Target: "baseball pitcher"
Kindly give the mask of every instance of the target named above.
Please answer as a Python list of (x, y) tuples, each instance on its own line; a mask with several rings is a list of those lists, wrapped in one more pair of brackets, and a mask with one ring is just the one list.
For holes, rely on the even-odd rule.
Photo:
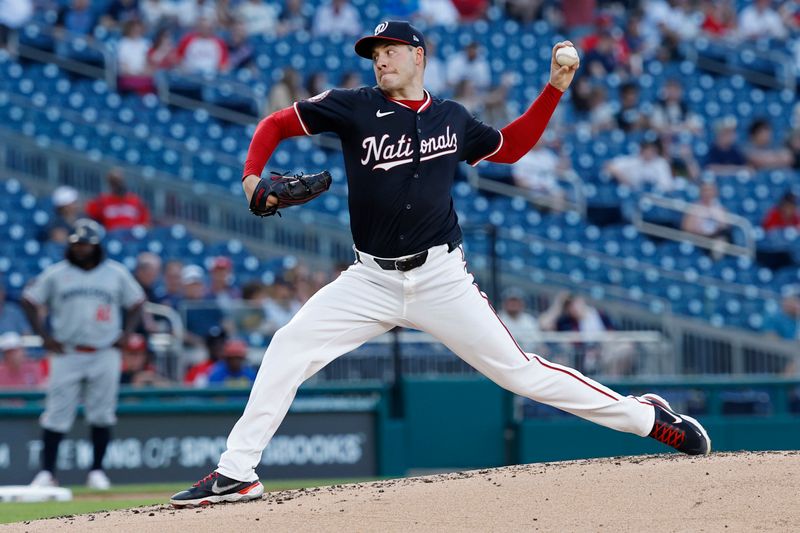
[(554, 57), (559, 49), (571, 45), (568, 41), (555, 44), (551, 59), (550, 80), (536, 101), (521, 117), (499, 131), (480, 122), (460, 104), (432, 96), (422, 85), (427, 55), (424, 35), (406, 21), (386, 21), (354, 45), (357, 54), (372, 61), (377, 86), (348, 90), (330, 90), (275, 113), (261, 122), (252, 138), (242, 184), (254, 214), (267, 215), (323, 194), (330, 182), (328, 173), (261, 180), (261, 171), (280, 140), (294, 136), (333, 132), (341, 138), (348, 183), (350, 216), (356, 262), (331, 283), (315, 294), (284, 328), (278, 331), (267, 349), (243, 415), (232, 430), (216, 470), (170, 500), (177, 507), (257, 498), (264, 492), (255, 470), (263, 451), (286, 414), (300, 384), (337, 357), (397, 326), (429, 332), (473, 367), (506, 389), (613, 429), (652, 437), (691, 455), (710, 452), (710, 440), (699, 422), (674, 412), (659, 396), (625, 397), (570, 368), (555, 364), (520, 348), (470, 275), (461, 244), (461, 233), (450, 192), (461, 160), (475, 165), (484, 160), (512, 164), (531, 149), (544, 130), (564, 91), (569, 87), (579, 65), (559, 66)]

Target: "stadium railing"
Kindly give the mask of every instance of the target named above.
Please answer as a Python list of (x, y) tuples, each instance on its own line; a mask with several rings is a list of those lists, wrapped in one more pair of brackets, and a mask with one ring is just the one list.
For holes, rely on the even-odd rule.
[[(217, 240), (237, 238), (257, 254), (267, 256), (294, 254), (313, 266), (352, 261), (352, 241), (346, 226), (336, 217), (306, 210), (287, 210), (282, 224), (265, 224), (242, 209), (240, 200), (229, 194), (217, 194), (215, 187), (204, 184), (189, 183), (158, 172), (146, 176), (128, 171), (130, 188), (143, 196), (151, 207), (155, 219), (165, 221), (178, 220), (202, 238)], [(792, 342), (766, 341), (763, 336), (732, 329), (723, 330), (692, 320), (679, 319), (671, 313), (668, 303), (625, 287), (594, 281), (587, 296), (602, 301), (602, 308), (612, 311), (626, 329), (655, 329), (668, 333), (676, 352), (683, 350), (686, 343), (694, 349), (711, 350), (703, 359), (722, 357), (730, 362), (729, 367), (747, 369), (747, 364), (733, 365), (733, 361), (742, 361), (739, 352), (773, 354), (779, 361), (795, 355), (796, 347)], [(34, 140), (0, 128), (0, 139), (4, 140), (5, 150), (0, 150), (0, 165), (6, 176), (19, 178), (34, 192), (48, 194), (59, 184), (70, 184), (84, 192), (98, 192), (109, 164), (107, 160), (94, 161), (78, 156), (71, 150), (54, 145), (45, 150)], [(501, 259), (502, 286), (516, 285), (533, 294), (553, 295), (558, 290), (573, 290), (586, 283), (567, 274), (549, 271), (514, 259)], [(511, 229), (501, 229), (501, 236), (528, 243), (544, 254), (551, 250), (569, 254), (582, 263), (597, 260), (600, 269), (644, 269), (638, 261), (619, 258)], [(713, 286), (721, 294), (777, 299), (778, 295), (760, 289), (755, 291), (745, 286), (700, 276), (696, 281), (703, 290)], [(470, 251), (470, 268), (479, 278), (486, 279), (492, 259), (486, 255)], [(653, 265), (645, 265), (666, 279), (684, 279), (682, 272), (671, 272)], [(643, 321), (651, 323), (649, 327), (630, 326)], [(715, 356), (717, 352), (734, 355)], [(614, 305), (615, 298), (623, 304)]]
[(723, 254), (753, 258), (756, 252), (755, 235), (753, 226), (749, 220), (742, 216), (726, 212), (721, 214), (719, 222), (723, 223), (732, 228), (738, 228), (744, 238), (744, 245), (737, 244), (692, 233), (663, 224), (646, 220), (646, 214), (653, 206), (677, 212), (682, 216), (696, 211), (696, 204), (677, 199), (664, 197), (652, 194), (644, 194), (639, 200), (633, 213), (633, 222), (640, 232), (661, 238), (684, 242), (690, 242), (699, 247)]

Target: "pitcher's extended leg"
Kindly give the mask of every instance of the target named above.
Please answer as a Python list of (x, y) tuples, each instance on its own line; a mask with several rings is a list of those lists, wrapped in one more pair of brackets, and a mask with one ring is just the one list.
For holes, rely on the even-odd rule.
[(436, 287), (426, 291), (422, 286), (416, 293), (423, 296), (409, 305), (409, 319), (437, 338), (473, 367), (503, 387), (515, 393), (552, 406), (613, 429), (647, 436), (654, 424), (654, 409), (651, 404), (632, 397), (625, 397), (572, 369), (548, 361), (538, 355), (526, 353), (519, 347), (464, 268), (463, 257), (459, 251), (453, 251), (436, 276), (418, 281)]
[(400, 290), (396, 281), (382, 279), (380, 285), (369, 280), (370, 276), (380, 275), (356, 263), (333, 282), (316, 293), (285, 327), (281, 328), (274, 336), (264, 356), (244, 412), (233, 428), (227, 440), (227, 450), (222, 454), (217, 471), (227, 477), (241, 481), (252, 481), (258, 479), (254, 470), (259, 462), (264, 449), (284, 418), (300, 384), (337, 357), (354, 349), (370, 339), (387, 331), (393, 326), (389, 321), (398, 316)]

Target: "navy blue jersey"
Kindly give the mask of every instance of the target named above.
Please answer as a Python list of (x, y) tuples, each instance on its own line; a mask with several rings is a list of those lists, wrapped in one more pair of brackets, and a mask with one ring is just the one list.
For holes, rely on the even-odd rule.
[(452, 101), (433, 98), (425, 91), (426, 100), (418, 112), (388, 98), (375, 86), (349, 90), (331, 90), (293, 105), (305, 131), (309, 135), (330, 132), (337, 134), (341, 140), (348, 180), (351, 229), (355, 245), (360, 250), (379, 257), (397, 257), (411, 254), (459, 239), (461, 234), (451, 192), (459, 161), (475, 164), (499, 150), (502, 140), (500, 132), (476, 119), (461, 105)]

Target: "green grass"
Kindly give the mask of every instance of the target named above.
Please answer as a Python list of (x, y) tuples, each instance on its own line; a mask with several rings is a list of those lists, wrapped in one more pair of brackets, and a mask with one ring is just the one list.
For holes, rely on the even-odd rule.
[[(66, 502), (0, 503), (0, 524), (25, 521), (69, 515), (73, 515), (159, 504), (166, 504), (171, 495), (188, 487), (192, 482), (178, 483), (115, 485), (108, 491), (95, 491), (82, 486), (71, 487), (75, 500)], [(376, 478), (359, 478), (357, 479), (323, 479), (262, 481), (267, 491), (285, 490), (374, 480)], [(117, 497), (120, 495), (130, 495), (130, 499), (108, 499), (108, 495)]]
[(92, 500), (82, 500), (62, 502), (12, 503), (0, 503), (0, 524), (34, 520), (38, 519), (105, 511), (164, 503), (164, 499), (156, 498), (147, 499), (113, 500), (100, 501)]

